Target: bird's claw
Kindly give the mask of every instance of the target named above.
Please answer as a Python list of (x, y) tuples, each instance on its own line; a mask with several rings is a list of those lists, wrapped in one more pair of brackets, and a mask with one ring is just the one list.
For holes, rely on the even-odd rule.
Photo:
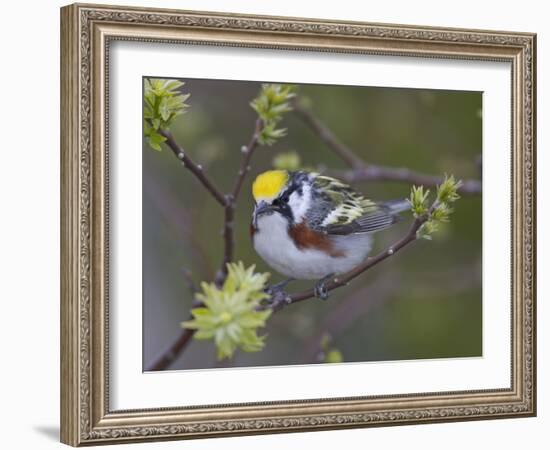
[(283, 291), (287, 284), (294, 280), (293, 278), (290, 278), (269, 286), (265, 289), (265, 292), (271, 295), (273, 295), (279, 292)]
[(314, 288), (314, 296), (322, 300), (327, 300), (329, 296), (328, 291), (324, 283), (319, 283), (321, 284), (317, 284)]
[(291, 300), (289, 296), (284, 289), (289, 282), (294, 280), (291, 278), (267, 287), (264, 291), (271, 297), (267, 301), (268, 306), (273, 309), (279, 309), (289, 304)]
[(331, 279), (333, 275), (332, 274), (326, 277), (325, 277), (317, 282), (314, 288), (314, 296), (324, 301), (328, 299), (329, 297), (329, 291), (327, 287), (326, 286), (327, 281)]

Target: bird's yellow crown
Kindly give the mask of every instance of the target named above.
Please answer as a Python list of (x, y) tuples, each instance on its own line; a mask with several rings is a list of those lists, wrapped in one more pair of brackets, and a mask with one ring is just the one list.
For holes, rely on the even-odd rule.
[(269, 201), (274, 199), (281, 191), (287, 183), (289, 178), (288, 172), (284, 170), (270, 170), (258, 175), (252, 186), (252, 190), (254, 198), (257, 201), (262, 200)]

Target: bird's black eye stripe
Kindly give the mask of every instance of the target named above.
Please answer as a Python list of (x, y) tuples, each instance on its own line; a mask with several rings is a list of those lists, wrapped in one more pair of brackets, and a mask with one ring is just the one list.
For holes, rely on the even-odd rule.
[(289, 200), (292, 190), (288, 190), (279, 197), (273, 201), (273, 204), (279, 205), (283, 204), (287, 204)]
[(297, 192), (298, 195), (301, 196), (303, 195), (303, 187), (301, 182), (299, 181), (294, 181), (289, 187), (284, 194), (280, 197), (283, 202), (288, 203), (290, 197), (292, 193)]

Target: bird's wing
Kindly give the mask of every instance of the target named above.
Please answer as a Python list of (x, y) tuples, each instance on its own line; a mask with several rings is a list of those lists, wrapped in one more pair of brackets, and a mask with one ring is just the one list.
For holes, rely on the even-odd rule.
[(325, 227), (326, 232), (331, 235), (343, 235), (374, 232), (384, 229), (394, 224), (399, 220), (399, 216), (390, 214), (384, 207), (368, 213), (348, 223), (342, 223), (330, 224)]
[(317, 176), (313, 182), (313, 186), (326, 203), (330, 204), (330, 208), (323, 208), (326, 212), (322, 220), (318, 221), (315, 228), (332, 235), (345, 235), (355, 233), (363, 233), (379, 231), (392, 225), (400, 218), (395, 214), (404, 208), (396, 208), (396, 202), (384, 203), (379, 203), (366, 199), (352, 188), (336, 179), (326, 176)]

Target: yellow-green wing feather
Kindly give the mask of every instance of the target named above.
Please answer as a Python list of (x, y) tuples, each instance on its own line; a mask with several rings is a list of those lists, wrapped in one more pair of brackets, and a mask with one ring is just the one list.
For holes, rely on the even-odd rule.
[(315, 189), (323, 194), (326, 198), (330, 199), (331, 209), (320, 224), (320, 228), (327, 233), (342, 235), (354, 233), (361, 233), (378, 231), (392, 225), (397, 219), (397, 217), (391, 208), (367, 199), (348, 185), (336, 179), (327, 176), (319, 175), (314, 180), (313, 184)]

